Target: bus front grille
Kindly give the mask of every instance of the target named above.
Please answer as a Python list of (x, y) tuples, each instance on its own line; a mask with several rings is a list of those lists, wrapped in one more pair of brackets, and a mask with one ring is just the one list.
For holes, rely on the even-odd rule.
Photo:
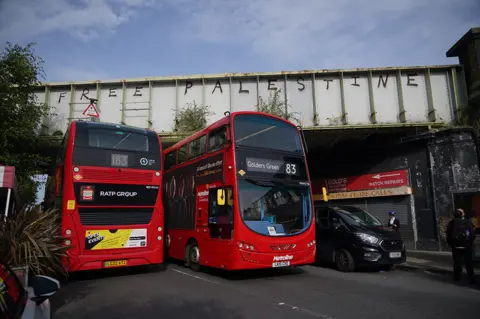
[(108, 170), (94, 169), (83, 169), (81, 173), (83, 179), (103, 181), (107, 181), (124, 182), (124, 181), (131, 182), (141, 182), (148, 183), (152, 182), (153, 176), (153, 172), (138, 172), (140, 171), (132, 172), (127, 172), (123, 171), (112, 173), (113, 172)]
[(96, 226), (119, 225), (145, 225), (150, 223), (154, 209), (152, 208), (79, 208), (78, 211), (82, 225), (87, 226)]

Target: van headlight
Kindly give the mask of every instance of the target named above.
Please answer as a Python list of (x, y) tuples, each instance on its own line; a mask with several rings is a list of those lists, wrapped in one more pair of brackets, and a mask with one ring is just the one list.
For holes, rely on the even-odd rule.
[(379, 242), (379, 238), (376, 237), (365, 233), (355, 233), (355, 236), (361, 240), (362, 241), (369, 244), (376, 244)]

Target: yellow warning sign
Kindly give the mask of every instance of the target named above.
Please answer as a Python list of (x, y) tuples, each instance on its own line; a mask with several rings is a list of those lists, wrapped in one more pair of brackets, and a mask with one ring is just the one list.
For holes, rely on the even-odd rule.
[(75, 208), (75, 200), (68, 200), (67, 205), (67, 210), (74, 210)]
[(244, 174), (245, 176), (245, 171), (242, 169), (241, 169), (238, 171), (239, 175), (243, 176)]
[(147, 246), (147, 229), (112, 229), (110, 230), (87, 230), (85, 234), (85, 249), (88, 250), (116, 249), (129, 248), (138, 248)]

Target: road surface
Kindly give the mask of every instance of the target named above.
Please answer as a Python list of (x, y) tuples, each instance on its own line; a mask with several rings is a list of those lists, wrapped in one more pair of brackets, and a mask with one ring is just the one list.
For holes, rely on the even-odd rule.
[(480, 290), (465, 284), (457, 285), (452, 283), (449, 276), (419, 271), (396, 270), (389, 272), (371, 272), (341, 273), (332, 269), (310, 266), (293, 269), (284, 269), (228, 274), (216, 271), (194, 272), (176, 264), (170, 264), (165, 272), (152, 269), (122, 269), (106, 272), (85, 273), (63, 286), (61, 291), (52, 299), (54, 318), (62, 319), (89, 318), (183, 318), (207, 318), (230, 319), (253, 318), (311, 318), (333, 319), (392, 318), (424, 319), (431, 318), (480, 318)]

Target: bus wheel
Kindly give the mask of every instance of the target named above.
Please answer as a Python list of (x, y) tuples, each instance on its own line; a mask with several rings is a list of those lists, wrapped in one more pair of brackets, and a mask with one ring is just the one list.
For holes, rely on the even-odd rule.
[(189, 248), (187, 258), (187, 263), (190, 268), (195, 271), (199, 271), (200, 270), (200, 266), (199, 262), (200, 258), (200, 251), (197, 244), (196, 242), (192, 243), (188, 246)]
[(339, 271), (344, 272), (352, 272), (355, 268), (355, 264), (352, 256), (347, 250), (343, 249), (336, 251), (335, 256), (335, 261), (336, 267)]

